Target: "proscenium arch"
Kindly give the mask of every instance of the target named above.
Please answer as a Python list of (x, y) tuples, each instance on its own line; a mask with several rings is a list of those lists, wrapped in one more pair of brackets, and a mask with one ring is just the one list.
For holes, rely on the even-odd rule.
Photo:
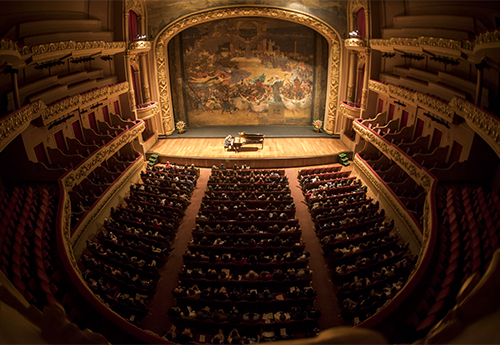
[(162, 126), (162, 134), (169, 135), (175, 130), (170, 84), (167, 47), (170, 40), (184, 30), (196, 25), (212, 21), (233, 18), (246, 18), (259, 17), (285, 20), (306, 26), (316, 31), (326, 39), (329, 45), (329, 56), (325, 114), (324, 119), (324, 130), (329, 134), (333, 134), (336, 128), (338, 103), (340, 59), (342, 47), (338, 33), (328, 24), (313, 16), (308, 14), (287, 9), (265, 6), (253, 6), (235, 6), (206, 10), (187, 15), (169, 24), (157, 35), (154, 45), (154, 53), (156, 57), (156, 69), (158, 98), (160, 103)]

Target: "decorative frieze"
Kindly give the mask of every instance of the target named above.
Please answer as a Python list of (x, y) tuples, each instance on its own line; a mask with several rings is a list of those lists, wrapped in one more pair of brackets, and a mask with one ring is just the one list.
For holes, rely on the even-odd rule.
[(150, 41), (146, 41), (143, 40), (139, 41), (130, 42), (128, 50), (132, 52), (143, 53), (148, 52), (151, 48), (151, 43)]
[(112, 156), (122, 147), (129, 142), (135, 139), (145, 128), (145, 123), (141, 121), (141, 123), (137, 124), (130, 129), (123, 132), (107, 144), (102, 147), (84, 161), (72, 171), (64, 177), (64, 186), (67, 191), (71, 191), (73, 187), (81, 182), (85, 178), (95, 169)]
[(349, 38), (344, 40), (344, 45), (347, 49), (352, 50), (365, 50), (367, 46), (364, 40), (357, 38)]
[(388, 88), (387, 84), (382, 83), (378, 81), (373, 80), (369, 80), (369, 90), (372, 91), (379, 93), (386, 94), (388, 93)]
[(129, 90), (129, 84), (126, 80), (125, 82), (123, 82), (115, 84), (109, 86), (109, 94), (110, 96), (114, 96), (119, 95), (125, 93)]
[(415, 96), (416, 92), (411, 90), (406, 89), (395, 85), (389, 84), (388, 85), (388, 94), (392, 97), (397, 98), (410, 103), (416, 103), (415, 100)]
[(145, 120), (159, 114), (160, 110), (160, 108), (158, 104), (158, 102), (152, 102), (151, 104), (146, 107), (142, 108), (136, 108), (137, 116), (140, 120), (141, 119)]
[(440, 100), (425, 94), (419, 92), (415, 92), (415, 100), (418, 106), (426, 109), (438, 115), (441, 119), (450, 124), (453, 122), (454, 114), (455, 113), (452, 107), (448, 104), (447, 104)]
[(372, 144), (381, 152), (396, 163), (418, 184), (428, 191), (431, 187), (435, 177), (425, 170), (396, 146), (390, 143), (356, 120), (357, 121), (353, 121), (353, 127), (355, 131)]
[(498, 119), (467, 101), (458, 97), (454, 97), (450, 102), (450, 106), (454, 108), (458, 114), (462, 116), (473, 129), (487, 142), (497, 154), (500, 158), (500, 122)]
[(360, 116), (361, 110), (360, 108), (352, 107), (347, 104), (344, 102), (340, 102), (340, 104), (339, 111), (341, 115), (352, 119), (359, 118)]
[(19, 134), (26, 128), (27, 128), (32, 119), (36, 118), (40, 112), (44, 110), (46, 106), (44, 102), (40, 100), (38, 100), (21, 108), (5, 118), (0, 122), (0, 152)]
[(55, 120), (76, 109), (80, 106), (81, 102), (81, 97), (79, 94), (67, 98), (50, 105), (44, 110), (42, 114), (42, 118), (44, 125), (46, 125)]

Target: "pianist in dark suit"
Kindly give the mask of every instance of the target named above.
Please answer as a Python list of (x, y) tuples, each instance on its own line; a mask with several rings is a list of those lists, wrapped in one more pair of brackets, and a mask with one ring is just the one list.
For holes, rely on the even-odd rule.
[(234, 138), (230, 135), (228, 135), (225, 139), (224, 147), (227, 149), (233, 149), (234, 142)]

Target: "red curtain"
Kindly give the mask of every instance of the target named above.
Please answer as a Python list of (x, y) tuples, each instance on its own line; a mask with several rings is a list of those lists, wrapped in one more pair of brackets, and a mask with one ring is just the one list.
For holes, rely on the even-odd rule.
[(54, 137), (56, 142), (57, 147), (64, 153), (67, 153), (67, 149), (62, 130), (58, 131), (59, 132), (54, 133)]
[(35, 154), (37, 158), (38, 162), (43, 163), (47, 166), (49, 166), (49, 162), (47, 156), (44, 145), (45, 144), (41, 143), (40, 144), (34, 147)]
[(365, 39), (366, 35), (366, 26), (365, 17), (364, 8), (361, 8), (357, 13), (357, 29), (359, 32), (360, 37), (361, 39)]
[(120, 108), (119, 103), (118, 101), (114, 101), (114, 110), (117, 115), (120, 115)]
[(137, 16), (135, 12), (131, 10), (132, 11), (129, 11), (128, 25), (129, 27), (129, 40), (132, 41), (136, 41), (137, 39)]
[(80, 125), (80, 121), (78, 120), (72, 123), (73, 131), (75, 135), (76, 138), (82, 143), (86, 142), (84, 140), (82, 131)]
[(98, 130), (95, 115), (93, 112), (88, 115), (88, 117), (90, 126), (97, 134)]
[(109, 107), (106, 106), (102, 107), (102, 111), (104, 120), (109, 124), (110, 124), (110, 120), (108, 112), (108, 108)]

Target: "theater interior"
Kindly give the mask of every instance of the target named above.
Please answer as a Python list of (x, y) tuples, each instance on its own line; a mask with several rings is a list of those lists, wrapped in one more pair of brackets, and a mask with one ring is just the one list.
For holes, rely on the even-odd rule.
[(500, 343), (500, 192), (500, 1), (342, 0), (338, 1), (286, 0), (50, 0), (1, 1), (0, 32), (0, 342), (7, 344), (107, 344), (243, 344), (280, 341), (284, 344), (457, 344)]

